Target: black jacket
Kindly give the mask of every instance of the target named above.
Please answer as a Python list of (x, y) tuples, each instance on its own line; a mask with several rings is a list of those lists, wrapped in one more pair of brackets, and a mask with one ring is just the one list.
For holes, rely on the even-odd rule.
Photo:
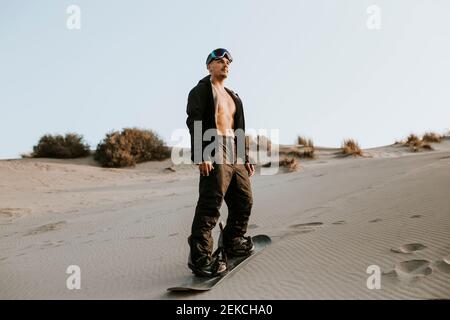
[[(194, 150), (194, 121), (202, 121), (202, 138), (205, 131), (209, 129), (217, 129), (215, 118), (215, 106), (211, 83), (210, 80), (210, 74), (199, 81), (197, 85), (189, 92), (187, 107), (186, 111), (188, 116), (186, 122), (190, 132), (191, 138), (191, 158), (192, 162), (197, 163), (212, 159), (203, 159), (203, 152), (206, 146), (212, 142), (210, 141), (203, 141), (197, 145), (197, 150)], [(234, 117), (234, 130), (241, 129), (245, 133), (245, 122), (242, 101), (236, 93), (229, 89), (225, 88), (227, 92), (231, 95), (235, 103), (236, 109)], [(245, 151), (245, 162), (248, 162), (248, 149), (246, 146)], [(194, 159), (195, 152), (197, 155)]]

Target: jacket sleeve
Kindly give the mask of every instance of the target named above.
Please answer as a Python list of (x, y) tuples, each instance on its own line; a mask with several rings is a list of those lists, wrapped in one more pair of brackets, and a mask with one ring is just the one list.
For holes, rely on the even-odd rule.
[(244, 161), (245, 163), (249, 163), (250, 162), (249, 155), (249, 149), (250, 147), (248, 143), (248, 139), (245, 136), (245, 118), (243, 104), (242, 100), (236, 92), (233, 92), (237, 98), (240, 104), (242, 121), (242, 129), (244, 133), (245, 144), (244, 148), (245, 152), (245, 157)]
[[(246, 145), (245, 148), (245, 163), (249, 163), (250, 162), (249, 155), (249, 146)], [(242, 100), (241, 99), (242, 112), (243, 128), (244, 134), (245, 132), (245, 117), (244, 113)], [(247, 143), (247, 139), (245, 139), (246, 144)]]
[[(188, 96), (188, 100), (186, 112), (187, 114), (187, 118), (186, 123), (188, 127), (190, 133), (191, 143), (191, 158), (192, 162), (197, 163), (202, 162), (203, 146), (202, 140), (198, 142), (196, 146), (194, 142), (195, 140), (194, 129), (195, 125), (195, 121), (202, 121), (204, 113), (204, 105), (200, 101), (199, 93), (197, 88), (193, 88), (190, 92)], [(197, 159), (194, 159), (194, 155), (198, 154)], [(202, 136), (202, 132), (200, 132), (200, 136)]]

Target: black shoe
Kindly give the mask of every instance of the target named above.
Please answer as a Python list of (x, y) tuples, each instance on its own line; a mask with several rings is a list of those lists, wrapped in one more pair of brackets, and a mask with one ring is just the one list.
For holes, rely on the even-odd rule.
[(240, 237), (236, 238), (229, 242), (224, 243), (225, 245), (225, 250), (228, 256), (247, 256), (252, 254), (254, 250), (254, 245), (250, 236), (246, 237)]
[(226, 262), (217, 255), (209, 256), (205, 256), (199, 259), (194, 263), (191, 258), (191, 255), (189, 255), (188, 267), (192, 270), (192, 272), (198, 276), (209, 277), (214, 277), (223, 275), (227, 270), (227, 266)]

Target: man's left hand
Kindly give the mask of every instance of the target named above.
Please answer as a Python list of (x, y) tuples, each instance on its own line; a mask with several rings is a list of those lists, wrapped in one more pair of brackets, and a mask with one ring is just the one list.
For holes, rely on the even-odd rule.
[(253, 176), (255, 172), (255, 170), (253, 164), (251, 164), (247, 162), (246, 164), (245, 162), (245, 167), (249, 175), (249, 177)]

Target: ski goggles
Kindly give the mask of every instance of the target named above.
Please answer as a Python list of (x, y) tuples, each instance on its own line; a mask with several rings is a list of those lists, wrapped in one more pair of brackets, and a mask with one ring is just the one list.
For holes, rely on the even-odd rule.
[(206, 65), (209, 65), (213, 60), (220, 59), (224, 57), (226, 57), (229, 61), (231, 63), (233, 59), (232, 58), (231, 54), (227, 50), (223, 48), (218, 48), (220, 49), (216, 49), (209, 54), (206, 61)]

